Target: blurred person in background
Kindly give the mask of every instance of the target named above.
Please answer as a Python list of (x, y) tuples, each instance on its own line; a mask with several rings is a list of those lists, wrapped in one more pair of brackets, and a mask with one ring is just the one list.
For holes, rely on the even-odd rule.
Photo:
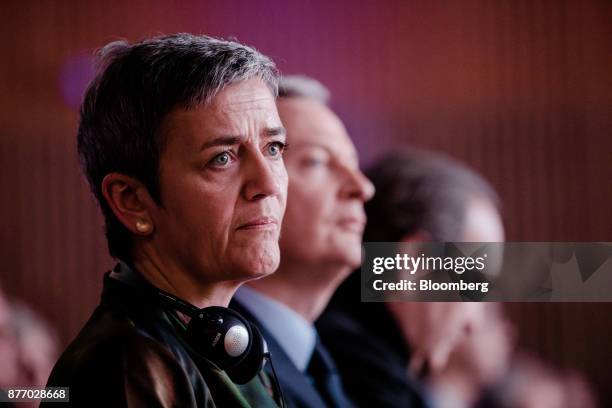
[(511, 367), (502, 380), (494, 387), (490, 389), (475, 407), (480, 408), (596, 408), (598, 405), (591, 388), (582, 375), (572, 370), (568, 371), (555, 370), (539, 361), (535, 357), (525, 354), (520, 354), (513, 359)]
[(343, 123), (327, 105), (329, 92), (318, 82), (309, 78), (292, 76), (281, 79), (277, 104), (291, 146), (285, 157), (289, 180), (288, 203), (280, 240), (281, 262), (276, 274), (250, 283), (237, 290), (233, 307), (260, 324), (271, 351), (275, 367), (278, 372), (284, 395), (291, 407), (343, 407), (351, 405), (345, 395), (334, 363), (320, 340), (313, 323), (325, 307), (337, 287), (360, 262), (362, 233), (365, 225), (364, 203), (370, 199), (374, 192), (372, 185), (359, 169), (357, 153)]
[[(339, 289), (317, 324), (322, 337), (336, 360), (350, 397), (362, 406), (407, 407), (427, 406), (436, 400), (427, 396), (423, 381), (446, 367), (452, 352), (472, 332), (478, 332), (486, 308), (483, 304), (463, 302), (404, 302), (360, 303), (360, 275), (356, 271)], [(376, 195), (366, 206), (368, 221), (364, 235), (364, 242), (408, 242), (416, 245), (420, 242), (503, 242), (504, 230), (497, 208), (497, 194), (483, 178), (463, 165), (443, 155), (413, 148), (401, 150), (383, 157), (367, 172), (377, 191)], [(505, 346), (491, 348), (505, 354)]]
[[(41, 388), (45, 386), (47, 379), (58, 356), (58, 338), (53, 329), (32, 310), (22, 303), (10, 303), (0, 289), (0, 389), (32, 387)], [(19, 406), (30, 407), (38, 406), (37, 402), (19, 402)]]
[(132, 44), (122, 41), (110, 43), (101, 50), (99, 71), (87, 90), (81, 110), (78, 134), (78, 150), (85, 173), (104, 216), (110, 254), (120, 262), (105, 278), (101, 302), (88, 322), (56, 364), (47, 385), (70, 388), (70, 404), (60, 402), (57, 406), (256, 407), (277, 406), (280, 392), (261, 371), (266, 347), (256, 327), (227, 306), (236, 289), (244, 282), (271, 274), (279, 264), (278, 236), (285, 207), (287, 175), (282, 157), (286, 137), (275, 104), (278, 79), (274, 62), (253, 49), (238, 43), (184, 33), (153, 38)]
[(500, 303), (483, 303), (478, 305), (471, 318), (471, 323), (467, 327), (467, 331), (457, 342), (448, 355), (447, 363), (441, 368), (432, 372), (425, 380), (434, 406), (438, 408), (462, 408), (473, 407), (483, 396), (490, 389), (500, 383), (507, 374), (513, 357), (514, 335), (514, 328), (503, 314)]

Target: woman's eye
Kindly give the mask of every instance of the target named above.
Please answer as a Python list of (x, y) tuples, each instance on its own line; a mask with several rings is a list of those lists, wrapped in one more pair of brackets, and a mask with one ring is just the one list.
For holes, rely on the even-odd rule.
[(224, 167), (228, 165), (231, 161), (231, 157), (229, 152), (224, 152), (212, 158), (211, 164), (214, 166), (220, 167)]

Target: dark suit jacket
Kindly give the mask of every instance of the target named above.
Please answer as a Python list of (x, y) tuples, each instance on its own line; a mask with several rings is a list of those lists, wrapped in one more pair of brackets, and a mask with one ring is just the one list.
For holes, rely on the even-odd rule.
[(317, 329), (322, 340), (334, 359), (342, 377), (345, 391), (354, 403), (359, 407), (385, 407), (424, 408), (429, 406), (424, 391), (419, 384), (408, 376), (409, 351), (406, 347), (399, 328), (390, 313), (382, 303), (361, 303), (359, 297), (360, 292), (358, 287), (340, 291), (316, 323)]
[[(266, 340), (271, 357), (283, 394), (286, 403), (289, 407), (310, 408), (319, 408), (327, 406), (324, 401), (310, 381), (307, 376), (296, 367), (280, 345), (271, 334), (246, 307), (235, 300), (231, 300), (230, 307), (237, 311), (247, 319), (257, 325)], [(270, 366), (266, 368), (270, 371)]]
[[(230, 380), (228, 376), (211, 362), (192, 352), (182, 337), (185, 328), (174, 312), (163, 307), (149, 295), (106, 275), (104, 281), (104, 288), (101, 302), (81, 332), (60, 358), (53, 370), (47, 385), (51, 387), (69, 387), (70, 403), (57, 403), (58, 407), (82, 406), (87, 407), (272, 407), (277, 406), (258, 377), (240, 388)], [(55, 404), (43, 403), (44, 407)]]

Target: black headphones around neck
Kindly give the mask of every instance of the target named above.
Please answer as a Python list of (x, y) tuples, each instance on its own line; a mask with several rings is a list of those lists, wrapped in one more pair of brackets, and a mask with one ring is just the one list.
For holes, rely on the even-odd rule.
[(187, 315), (191, 318), (187, 328), (185, 339), (188, 345), (195, 353), (211, 362), (221, 369), (225, 371), (233, 382), (239, 384), (244, 384), (250, 381), (261, 371), (268, 353), (266, 342), (257, 327), (234, 310), (218, 306), (213, 306), (200, 309), (189, 303), (148, 283), (128, 266), (122, 262), (109, 274), (110, 278), (117, 280), (130, 286), (140, 288), (151, 294), (162, 303)]

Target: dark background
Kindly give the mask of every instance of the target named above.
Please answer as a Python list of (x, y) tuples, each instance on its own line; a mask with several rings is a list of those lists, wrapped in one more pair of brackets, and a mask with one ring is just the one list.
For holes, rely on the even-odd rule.
[[(236, 38), (274, 58), (283, 73), (304, 73), (323, 81), (333, 92), (332, 105), (346, 123), (366, 165), (382, 152), (408, 142), (444, 151), (480, 170), (501, 194), (508, 241), (612, 241), (612, 1), (277, 1), (181, 1), (174, 2), (82, 1), (4, 1), (0, 7), (0, 223), (0, 281), (9, 295), (26, 300), (56, 326), (65, 345), (84, 323), (98, 299), (102, 275), (112, 264), (106, 253), (101, 219), (77, 166), (75, 144), (77, 109), (82, 92), (92, 74), (90, 52), (116, 38), (135, 40), (151, 35), (184, 31)], [(603, 403), (612, 404), (610, 387), (612, 359), (612, 307), (608, 304), (508, 304), (508, 311), (520, 330), (521, 345), (557, 366), (579, 368), (594, 382)]]

